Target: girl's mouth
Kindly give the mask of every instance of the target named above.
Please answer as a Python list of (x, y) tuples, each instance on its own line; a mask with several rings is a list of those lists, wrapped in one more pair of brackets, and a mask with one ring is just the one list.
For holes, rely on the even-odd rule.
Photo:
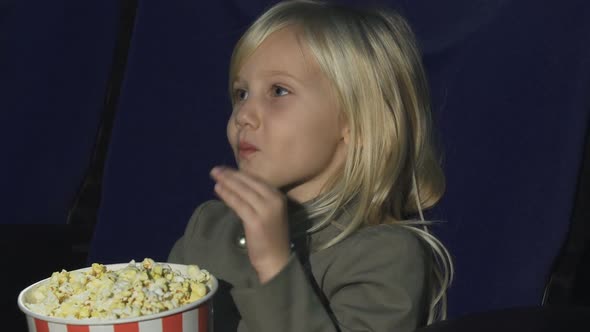
[(256, 146), (245, 141), (240, 141), (238, 147), (238, 154), (240, 159), (244, 159), (249, 157), (253, 154), (259, 150)]

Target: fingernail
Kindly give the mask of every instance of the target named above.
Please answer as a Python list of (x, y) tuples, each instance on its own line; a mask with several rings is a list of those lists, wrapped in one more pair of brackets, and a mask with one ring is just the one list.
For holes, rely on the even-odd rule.
[(223, 169), (223, 167), (219, 166), (217, 166), (212, 169), (210, 174), (214, 176), (216, 176), (220, 175)]

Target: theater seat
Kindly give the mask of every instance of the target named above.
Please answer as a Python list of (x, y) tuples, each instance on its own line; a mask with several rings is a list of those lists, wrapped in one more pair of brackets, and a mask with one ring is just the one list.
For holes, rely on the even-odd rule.
[(65, 268), (77, 267), (85, 262), (85, 255), (71, 246), (89, 242), (91, 230), (87, 225), (74, 225), (69, 214), (90, 165), (102, 113), (117, 33), (119, 14), (118, 2), (113, 0), (88, 3), (65, 1), (4, 1), (0, 6), (0, 148), (1, 153), (0, 174), (0, 249), (3, 253), (3, 266), (9, 269), (3, 272), (2, 283), (5, 287), (0, 305), (1, 317), (9, 319), (3, 323), (3, 329), (14, 331), (26, 331), (26, 324), (16, 305), (17, 293), (29, 283), (49, 276), (51, 272)]
[(101, 204), (88, 262), (118, 262), (147, 257), (164, 260), (176, 239), (181, 235), (191, 214), (198, 203), (213, 197), (213, 187), (209, 177), (209, 170), (218, 163), (232, 164), (233, 160), (225, 135), (226, 121), (231, 112), (227, 91), (227, 67), (233, 45), (251, 18), (227, 2), (139, 2), (126, 71), (103, 177)]
[[(573, 220), (573, 214), (590, 114), (590, 3), (546, 1), (531, 3), (516, 1), (481, 2), (455, 1), (436, 3), (425, 1), (403, 2), (402, 7), (420, 37), (432, 89), (433, 109), (444, 153), (443, 162), (448, 181), (446, 195), (429, 217), (446, 222), (433, 229), (448, 246), (456, 261), (456, 279), (449, 292), (449, 316), (454, 317), (469, 313), (542, 304), (555, 263), (562, 252)], [(575, 268), (581, 260), (579, 251), (576, 256)], [(567, 272), (575, 277), (577, 270)]]

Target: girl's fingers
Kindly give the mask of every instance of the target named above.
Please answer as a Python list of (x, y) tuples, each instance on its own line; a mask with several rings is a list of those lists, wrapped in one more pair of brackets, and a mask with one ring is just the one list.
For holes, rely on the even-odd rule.
[(224, 169), (218, 170), (216, 167), (211, 173), (216, 182), (220, 183), (238, 193), (254, 207), (259, 206), (264, 204), (272, 189), (265, 184), (244, 173), (230, 169)]
[(225, 169), (221, 171), (214, 170), (211, 174), (216, 181), (216, 191), (225, 202), (244, 220), (248, 220), (252, 217), (259, 214), (262, 209), (264, 209), (264, 197), (260, 196), (256, 189), (252, 188), (249, 181), (245, 182), (243, 177), (238, 176), (239, 173), (230, 169)]
[[(262, 224), (271, 223), (284, 218), (284, 213), (286, 206), (286, 201), (284, 195), (279, 191), (271, 187), (265, 183), (239, 171), (228, 169), (221, 169), (214, 168), (211, 173), (216, 182), (216, 190), (222, 199), (241, 217), (243, 222)], [(241, 207), (246, 204), (248, 207)]]
[(272, 195), (277, 194), (276, 190), (268, 185), (262, 181), (253, 176), (246, 174), (246, 173), (233, 170), (229, 170), (229, 174), (239, 180), (251, 187), (259, 196), (265, 199)]
[(231, 209), (235, 211), (238, 216), (243, 220), (247, 220), (254, 217), (256, 215), (256, 211), (254, 207), (247, 201), (236, 191), (220, 182), (217, 182), (214, 188), (215, 191), (219, 196)]
[(214, 168), (210, 173), (216, 182), (215, 190), (224, 203), (238, 215), (244, 227), (244, 233), (249, 244), (247, 247), (249, 259), (257, 273), (260, 281), (267, 281), (279, 271), (286, 263), (290, 254), (289, 241), (289, 234), (285, 196), (280, 192), (262, 181), (242, 172), (231, 169)]

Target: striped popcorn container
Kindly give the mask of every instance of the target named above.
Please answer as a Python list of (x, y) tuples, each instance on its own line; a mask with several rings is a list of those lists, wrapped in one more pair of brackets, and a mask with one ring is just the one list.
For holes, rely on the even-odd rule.
[[(202, 298), (192, 303), (159, 313), (130, 318), (106, 320), (92, 319), (67, 319), (42, 315), (32, 311), (25, 304), (28, 292), (47, 279), (38, 282), (25, 288), (18, 296), (18, 305), (20, 309), (26, 316), (29, 332), (213, 332), (213, 313), (212, 298), (218, 288), (218, 283), (216, 277), (212, 276), (208, 286), (208, 293)], [(186, 273), (187, 266), (179, 264), (164, 263), (182, 273)], [(127, 264), (108, 264), (107, 269), (114, 270), (127, 266)]]

